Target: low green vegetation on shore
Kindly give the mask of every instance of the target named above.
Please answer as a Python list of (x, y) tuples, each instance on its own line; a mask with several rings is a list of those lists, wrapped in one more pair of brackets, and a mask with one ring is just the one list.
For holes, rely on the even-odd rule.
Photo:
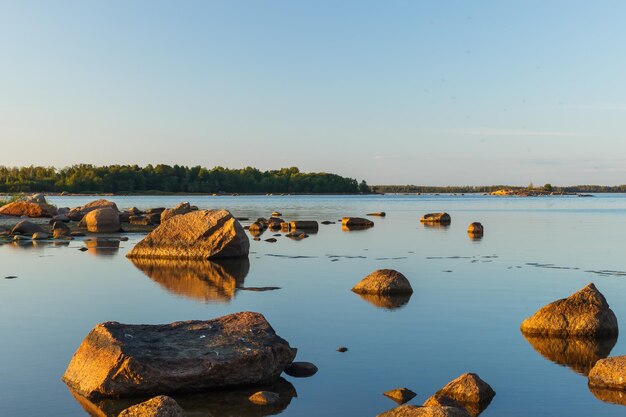
[(106, 193), (312, 193), (348, 193), (369, 192), (369, 188), (363, 180), (360, 184), (356, 180), (329, 173), (302, 173), (295, 167), (264, 171), (255, 168), (231, 169), (220, 167), (209, 169), (198, 166), (191, 167), (176, 165), (172, 166), (160, 164), (155, 166), (121, 165), (97, 166), (86, 164), (80, 164), (60, 169), (52, 167), (10, 167), (0, 166), (0, 193), (35, 192)]

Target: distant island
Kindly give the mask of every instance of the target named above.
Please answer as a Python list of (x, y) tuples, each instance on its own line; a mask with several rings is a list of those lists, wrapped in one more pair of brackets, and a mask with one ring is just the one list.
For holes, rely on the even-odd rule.
[(611, 186), (591, 185), (559, 186), (553, 186), (549, 184), (537, 187), (530, 184), (525, 187), (520, 186), (500, 185), (478, 186), (428, 186), (406, 185), (374, 185), (370, 187), (371, 191), (375, 193), (407, 193), (416, 194), (420, 193), (431, 194), (449, 194), (478, 193), (505, 196), (532, 196), (555, 195), (577, 194), (584, 193), (626, 193), (626, 185)]
[(98, 166), (87, 164), (79, 164), (63, 168), (34, 166), (24, 167), (12, 167), (0, 166), (0, 192), (5, 194), (35, 192), (83, 194), (97, 194), (102, 193), (125, 194), (195, 193), (208, 194), (231, 193), (260, 194), (274, 193), (331, 194), (344, 194), (369, 193), (370, 189), (366, 182), (329, 173), (302, 173), (297, 167), (283, 168), (279, 170), (264, 171), (254, 168), (232, 169), (217, 167), (209, 169), (199, 166), (166, 165), (162, 164), (141, 167), (137, 165), (120, 165)]

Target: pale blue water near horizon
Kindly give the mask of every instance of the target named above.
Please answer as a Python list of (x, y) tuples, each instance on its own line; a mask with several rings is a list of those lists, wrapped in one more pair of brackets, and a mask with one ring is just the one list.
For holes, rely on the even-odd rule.
[[(190, 289), (158, 276), (148, 277), (125, 258), (125, 253), (143, 236), (128, 233), (129, 240), (115, 250), (79, 252), (84, 242), (75, 239), (69, 246), (0, 246), (0, 335), (0, 416), (88, 416), (60, 379), (79, 343), (96, 323), (112, 320), (127, 323), (164, 323), (181, 320), (208, 319), (239, 311), (257, 311), (264, 314), (280, 336), (298, 348), (298, 360), (314, 362), (321, 370), (310, 379), (286, 378), (298, 393), (280, 415), (289, 416), (374, 416), (396, 405), (381, 393), (404, 385), (419, 394), (411, 403), (419, 404), (449, 381), (465, 372), (476, 372), (496, 390), (496, 397), (481, 416), (626, 416), (626, 407), (601, 401), (588, 389), (585, 375), (545, 358), (519, 333), (520, 322), (547, 303), (566, 296), (592, 281), (606, 297), (621, 324), (626, 321), (626, 263), (623, 240), (626, 233), (626, 194), (585, 197), (506, 198), (477, 195), (271, 196), (212, 197), (208, 196), (108, 197), (121, 207), (169, 207), (186, 200), (203, 208), (228, 208), (235, 216), (266, 217), (276, 209), (287, 219), (337, 220), (346, 215), (361, 216), (374, 211), (386, 211), (386, 218), (371, 218), (376, 226), (364, 231), (343, 232), (340, 224), (321, 226), (318, 234), (297, 242), (278, 236), (278, 242), (252, 241), (248, 272), (241, 287), (282, 287), (274, 291), (217, 291), (200, 280)], [(350, 291), (351, 286), (377, 268), (394, 268), (405, 274), (416, 291), (407, 303), (396, 309), (379, 308)], [(418, 223), (422, 213), (447, 210), (453, 221), (449, 228), (429, 228)], [(199, 416), (266, 415), (261, 408), (216, 412), (209, 407)], [(52, 204), (72, 207), (91, 201), (94, 197), (50, 197)], [(472, 242), (466, 233), (467, 225), (478, 220), (486, 227), (484, 239)], [(620, 336), (609, 355), (626, 355), (626, 344)], [(335, 351), (340, 344), (350, 348), (345, 354)], [(17, 279), (2, 279), (13, 274)]]

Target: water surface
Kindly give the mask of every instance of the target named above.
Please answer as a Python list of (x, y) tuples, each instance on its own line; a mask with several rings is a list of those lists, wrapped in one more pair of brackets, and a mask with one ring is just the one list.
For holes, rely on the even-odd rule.
[[(184, 200), (203, 208), (227, 208), (237, 216), (254, 218), (279, 210), (285, 219), (338, 221), (344, 215), (362, 216), (372, 211), (386, 211), (386, 218), (371, 218), (376, 226), (364, 231), (343, 231), (339, 223), (320, 227), (319, 232), (300, 242), (277, 236), (277, 243), (264, 242), (276, 232), (265, 231), (260, 241), (251, 241), (251, 254), (247, 263), (194, 265), (134, 264), (124, 256), (143, 236), (131, 234), (126, 242), (91, 244), (87, 252), (77, 250), (87, 243), (77, 240), (63, 247), (49, 244), (0, 246), (0, 416), (84, 416), (89, 415), (59, 379), (76, 349), (94, 324), (111, 320), (129, 323), (164, 323), (181, 320), (208, 319), (239, 311), (261, 311), (280, 335), (298, 349), (298, 359), (316, 363), (320, 371), (308, 380), (286, 377), (279, 388), (289, 400), (276, 409), (266, 411), (240, 404), (247, 393), (206, 394), (180, 400), (193, 415), (267, 415), (281, 412), (285, 416), (373, 416), (396, 405), (381, 393), (404, 385), (419, 394), (411, 403), (418, 404), (463, 372), (478, 372), (498, 393), (482, 416), (611, 416), (626, 414), (626, 408), (605, 401), (621, 401), (620, 396), (589, 391), (584, 373), (588, 370), (588, 361), (601, 356), (626, 354), (626, 345), (620, 337), (613, 346), (548, 344), (526, 339), (519, 331), (521, 321), (547, 303), (566, 296), (593, 281), (604, 294), (621, 323), (626, 321), (626, 269), (623, 240), (626, 233), (626, 195), (599, 195), (595, 197), (503, 198), (484, 196), (405, 196), (366, 196), (110, 197), (121, 207), (170, 207)], [(360, 279), (377, 268), (395, 268), (406, 275), (416, 292), (408, 299), (363, 298), (349, 291)], [(449, 228), (421, 226), (419, 216), (431, 211), (447, 211), (453, 218)], [(91, 201), (91, 197), (52, 197), (52, 204), (72, 207)], [(471, 241), (466, 232), (468, 224), (479, 220), (485, 227), (485, 238)], [(106, 415), (122, 405), (114, 403), (95, 404), (92, 415)], [(348, 346), (348, 353), (336, 352), (338, 346)], [(280, 287), (270, 291), (248, 290)]]

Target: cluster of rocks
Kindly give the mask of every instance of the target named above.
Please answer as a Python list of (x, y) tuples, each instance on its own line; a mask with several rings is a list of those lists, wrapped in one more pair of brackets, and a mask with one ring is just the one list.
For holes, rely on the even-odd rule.
[(607, 357), (617, 340), (619, 332), (617, 319), (603, 294), (591, 283), (567, 297), (550, 303), (522, 322), (520, 329), (527, 339), (539, 353), (551, 360), (563, 364), (588, 377), (588, 385), (593, 394), (602, 400), (626, 405), (623, 393), (626, 389), (626, 356)]
[(424, 402), (421, 406), (404, 404), (416, 396), (414, 392), (406, 388), (400, 388), (385, 392), (384, 395), (402, 405), (378, 415), (380, 417), (475, 417), (487, 408), (495, 395), (495, 391), (475, 373), (465, 373), (447, 384)]

